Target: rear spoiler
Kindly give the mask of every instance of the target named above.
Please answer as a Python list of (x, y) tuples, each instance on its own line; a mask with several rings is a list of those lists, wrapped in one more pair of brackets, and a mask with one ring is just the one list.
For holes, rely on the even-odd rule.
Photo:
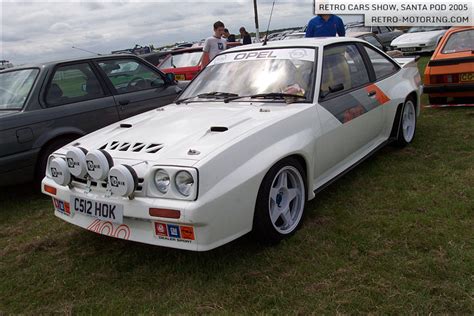
[(403, 68), (412, 66), (416, 66), (416, 62), (419, 60), (420, 56), (409, 57), (395, 58), (393, 59)]

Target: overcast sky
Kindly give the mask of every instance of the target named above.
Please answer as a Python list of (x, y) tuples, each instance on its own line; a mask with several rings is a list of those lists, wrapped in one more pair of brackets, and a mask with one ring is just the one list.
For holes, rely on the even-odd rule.
[[(253, 4), (253, 0), (211, 2), (207, 1), (165, 1), (161, 0), (119, 1), (115, 0), (97, 1), (86, 0), (64, 1), (8, 1), (0, 0), (1, 10), (1, 59), (6, 59), (16, 65), (20, 64), (86, 56), (91, 55), (71, 47), (75, 46), (90, 51), (101, 53), (109, 53), (113, 50), (131, 48), (136, 44), (145, 45), (152, 44), (156, 47), (181, 41), (190, 41), (202, 39), (212, 34), (212, 24), (218, 20), (222, 20), (231, 33), (238, 33), (239, 26), (245, 26), (248, 31), (255, 31)], [(313, 0), (299, 0), (287, 1), (277, 0), (270, 29), (298, 26), (304, 26), (313, 15)], [(272, 0), (258, 0), (260, 31), (266, 29), (272, 4)]]

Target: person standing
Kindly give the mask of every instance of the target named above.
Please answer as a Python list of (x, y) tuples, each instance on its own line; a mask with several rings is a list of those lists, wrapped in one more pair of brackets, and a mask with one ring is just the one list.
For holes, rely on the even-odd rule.
[(228, 29), (226, 28), (225, 27), (223, 37), (226, 38), (227, 42), (234, 42), (236, 41), (235, 36), (234, 34), (230, 34)]
[(345, 30), (343, 22), (341, 18), (335, 15), (329, 14), (321, 14), (312, 18), (309, 22), (306, 31), (305, 37), (335, 37), (337, 33), (337, 35), (341, 36), (345, 36)]
[(253, 43), (252, 42), (250, 34), (246, 31), (245, 27), (241, 27), (239, 30), (242, 40), (242, 44), (244, 45), (249, 44)]
[(213, 26), (214, 32), (213, 36), (207, 38), (204, 43), (203, 52), (203, 57), (202, 66), (203, 68), (218, 54), (226, 49), (226, 40), (221, 37), (223, 36), (225, 27), (222, 21), (216, 21)]

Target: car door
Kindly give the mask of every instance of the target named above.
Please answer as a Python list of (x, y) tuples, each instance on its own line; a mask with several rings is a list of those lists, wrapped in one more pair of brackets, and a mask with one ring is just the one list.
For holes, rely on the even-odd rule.
[(114, 99), (107, 87), (100, 80), (92, 65), (89, 61), (82, 61), (80, 62), (61, 64), (56, 66), (48, 79), (40, 101), (45, 108), (41, 113), (49, 123), (43, 125), (38, 134), (44, 132), (52, 127), (59, 129), (63, 127), (71, 127), (77, 131), (88, 133), (118, 121), (119, 117)]
[(389, 47), (393, 36), (391, 30), (387, 27), (383, 26), (379, 26), (378, 29), (379, 31), (377, 35), (379, 39), (382, 43), (384, 47)]
[[(376, 92), (373, 99), (377, 102), (376, 106), (379, 106), (385, 121), (388, 119), (387, 115), (393, 117), (387, 113), (388, 109), (392, 109), (397, 107), (399, 100), (391, 100), (389, 96), (384, 91), (390, 90), (393, 84), (393, 80), (389, 78), (401, 68), (399, 66), (382, 54), (367, 45), (362, 45), (362, 51), (367, 57), (366, 59), (369, 65), (369, 72), (372, 72), (372, 83), (369, 87)], [(392, 127), (391, 122), (385, 122), (383, 126)]]
[(374, 34), (368, 34), (361, 37), (360, 38), (370, 43), (376, 47), (383, 51), (384, 49), (383, 45), (378, 41)]
[(129, 57), (121, 57), (119, 58), (110, 58), (101, 60), (97, 60), (97, 64), (109, 84), (114, 94), (115, 101), (119, 109), (120, 118), (123, 119), (173, 102), (177, 95), (181, 90), (175, 83), (171, 83), (160, 71), (149, 66), (144, 62), (137, 58)]
[(360, 155), (370, 147), (380, 135), (383, 126), (382, 122), (383, 116), (381, 110), (377, 109), (378, 103), (375, 98), (376, 93), (371, 84), (371, 76), (364, 58), (360, 50), (359, 44), (351, 43), (345, 43), (325, 47), (323, 54), (321, 82), (319, 97), (319, 107), (322, 130), (322, 134), (317, 145), (317, 166), (318, 174), (323, 175), (336, 169)]

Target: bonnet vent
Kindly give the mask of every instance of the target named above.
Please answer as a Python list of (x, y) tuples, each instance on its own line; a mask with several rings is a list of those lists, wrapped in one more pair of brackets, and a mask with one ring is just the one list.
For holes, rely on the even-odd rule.
[(163, 148), (163, 144), (151, 143), (149, 144), (140, 142), (134, 143), (126, 142), (112, 141), (101, 146), (100, 149), (109, 150), (107, 151), (138, 152), (150, 153), (152, 154), (157, 152)]

